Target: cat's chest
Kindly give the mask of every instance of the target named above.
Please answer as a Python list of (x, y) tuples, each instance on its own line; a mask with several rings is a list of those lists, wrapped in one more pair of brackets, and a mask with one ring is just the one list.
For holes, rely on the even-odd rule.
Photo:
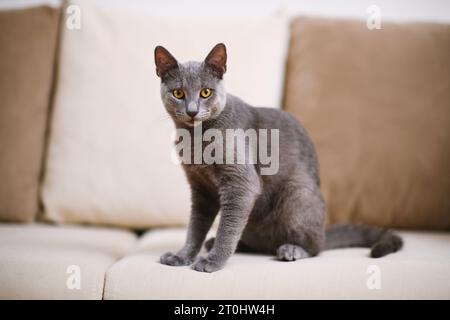
[(215, 165), (199, 164), (184, 164), (183, 167), (187, 174), (188, 180), (189, 178), (190, 183), (197, 183), (211, 189), (216, 189), (218, 185), (219, 180), (219, 176)]

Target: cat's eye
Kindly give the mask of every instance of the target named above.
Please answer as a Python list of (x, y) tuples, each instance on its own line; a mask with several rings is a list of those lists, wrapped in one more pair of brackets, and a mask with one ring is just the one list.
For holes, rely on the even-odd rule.
[(178, 99), (183, 99), (185, 95), (183, 91), (179, 89), (176, 89), (172, 91), (173, 96)]
[(203, 98), (207, 98), (211, 96), (212, 92), (212, 90), (208, 88), (205, 88), (200, 91), (200, 96)]

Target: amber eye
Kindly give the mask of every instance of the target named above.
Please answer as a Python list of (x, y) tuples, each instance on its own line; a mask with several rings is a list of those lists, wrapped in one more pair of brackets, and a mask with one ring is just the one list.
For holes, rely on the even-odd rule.
[(200, 91), (200, 96), (203, 98), (209, 98), (207, 97), (211, 96), (212, 92), (212, 90), (208, 88), (205, 88)]
[(172, 93), (175, 98), (179, 99), (183, 99), (185, 95), (183, 91), (179, 89), (174, 89)]

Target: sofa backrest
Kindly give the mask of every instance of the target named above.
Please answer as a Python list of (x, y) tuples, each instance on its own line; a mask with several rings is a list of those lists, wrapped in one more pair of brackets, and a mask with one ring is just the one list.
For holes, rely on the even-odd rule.
[(247, 99), (255, 105), (279, 106), (281, 102), (288, 37), (288, 23), (281, 17), (266, 18), (211, 20), (157, 18), (138, 13), (92, 5), (91, 1), (71, 1), (68, 5), (76, 5), (81, 9), (81, 29), (63, 28), (58, 77), (45, 177), (42, 193), (46, 220), (59, 222), (100, 224), (142, 228), (187, 224), (190, 211), (190, 191), (181, 167), (171, 161), (173, 124), (162, 104), (160, 96), (160, 80), (155, 73), (154, 48), (162, 44), (181, 62), (188, 60), (202, 60), (217, 42), (225, 42), (228, 48), (228, 65), (225, 81), (228, 90)]
[(0, 221), (27, 222), (34, 220), (39, 208), (39, 183), (43, 161), (45, 137), (52, 85), (60, 15), (60, 10), (48, 7), (37, 7), (28, 9), (0, 11), (0, 165)]
[(292, 23), (285, 98), (286, 109), (302, 121), (310, 133), (317, 147), (321, 168), (322, 189), (327, 201), (329, 223), (364, 223), (394, 227), (440, 229), (450, 229), (450, 25), (419, 23), (383, 23), (381, 29), (368, 29), (364, 21), (306, 18), (297, 18)]
[[(168, 20), (92, 5), (87, 1), (70, 1), (82, 9), (81, 29), (69, 29), (65, 23), (59, 25), (60, 10), (45, 7), (0, 12), (0, 28), (10, 31), (0, 33), (0, 181), (0, 220), (26, 222), (34, 219), (38, 210), (38, 191), (42, 187), (43, 219), (51, 222), (100, 224), (140, 228), (186, 224), (189, 214), (189, 188), (180, 167), (171, 162), (171, 136), (173, 125), (163, 109), (159, 96), (159, 81), (154, 72), (153, 49), (158, 43), (165, 46), (180, 60), (201, 59), (216, 42), (225, 41), (229, 50), (229, 62), (226, 77), (228, 89), (255, 105), (277, 106), (281, 104), (287, 41), (287, 21), (281, 17), (217, 20), (205, 33), (205, 23), (186, 19)], [(392, 227), (442, 229), (450, 229), (450, 54), (450, 25), (408, 23), (404, 24), (383, 23), (382, 29), (368, 30), (365, 22), (301, 17), (292, 22), (284, 95), (285, 109), (295, 115), (305, 125), (316, 145), (321, 165), (322, 189), (327, 200), (329, 223), (366, 223)], [(62, 34), (53, 112), (48, 123), (58, 29)], [(46, 131), (50, 131), (44, 183), (40, 185)]]

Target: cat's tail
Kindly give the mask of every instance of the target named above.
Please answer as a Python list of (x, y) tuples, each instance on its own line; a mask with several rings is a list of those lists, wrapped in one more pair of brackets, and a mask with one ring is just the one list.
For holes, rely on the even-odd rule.
[(403, 242), (401, 238), (391, 230), (373, 226), (361, 225), (343, 224), (341, 225), (333, 225), (326, 229), (326, 239), (325, 250), (330, 249), (348, 247), (367, 247), (371, 248), (371, 257), (378, 258), (401, 249)]

